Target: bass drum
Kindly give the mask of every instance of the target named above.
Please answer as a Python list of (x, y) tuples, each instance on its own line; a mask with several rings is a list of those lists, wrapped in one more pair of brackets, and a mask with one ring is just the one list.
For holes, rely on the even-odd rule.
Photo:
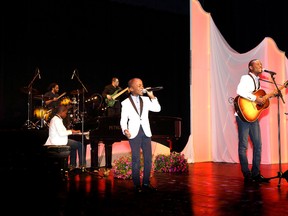
[(103, 116), (104, 112), (102, 108), (103, 106), (103, 98), (101, 94), (95, 93), (85, 100), (85, 105), (87, 113), (88, 118), (91, 117), (91, 118), (99, 116)]

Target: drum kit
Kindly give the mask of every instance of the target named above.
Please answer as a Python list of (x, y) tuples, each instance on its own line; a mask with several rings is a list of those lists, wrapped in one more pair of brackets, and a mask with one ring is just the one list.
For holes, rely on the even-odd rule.
[(44, 96), (43, 94), (41, 95), (37, 95), (33, 96), (33, 99), (37, 100), (41, 100), (41, 106), (36, 106), (36, 108), (34, 108), (33, 114), (34, 118), (36, 118), (37, 122), (36, 120), (35, 125), (37, 129), (47, 127), (49, 127), (49, 119), (51, 112), (52, 114), (52, 109), (50, 109), (48, 110), (45, 105), (45, 100), (48, 100), (49, 98)]
[[(33, 121), (31, 121), (29, 116), (30, 110), (30, 102), (28, 108), (28, 119), (25, 125), (28, 129), (32, 129), (49, 128), (49, 123), (52, 117), (52, 113), (55, 113), (53, 109), (48, 109), (45, 104), (45, 101), (51, 99), (47, 97), (42, 94), (39, 94), (39, 90), (33, 89), (34, 94), (32, 98), (37, 101), (41, 101), (41, 105), (35, 106), (33, 110)], [(80, 102), (80, 98), (81, 90), (74, 90), (70, 92), (71, 97), (67, 96), (63, 96), (59, 98), (60, 104), (63, 105), (68, 106), (68, 112), (67, 119), (62, 120), (67, 128), (68, 129), (74, 128), (75, 124), (81, 123)], [(85, 103), (87, 106), (87, 114), (90, 114), (91, 116), (98, 115), (98, 111), (101, 109), (102, 101), (102, 96), (99, 94), (94, 94), (86, 99), (85, 98)], [(29, 94), (28, 93), (24, 88), (22, 92)], [(61, 95), (65, 95), (64, 93)]]

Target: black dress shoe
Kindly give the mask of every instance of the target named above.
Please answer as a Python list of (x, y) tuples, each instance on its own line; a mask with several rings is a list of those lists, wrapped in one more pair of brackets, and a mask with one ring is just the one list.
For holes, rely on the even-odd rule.
[(144, 192), (156, 192), (157, 190), (158, 189), (150, 184), (148, 185), (143, 185), (142, 188)]
[(281, 178), (285, 178), (288, 183), (288, 170), (286, 170), (281, 176)]
[(255, 182), (262, 183), (262, 182), (269, 183), (270, 181), (270, 179), (264, 177), (260, 174), (259, 174), (256, 176), (252, 177), (254, 183)]

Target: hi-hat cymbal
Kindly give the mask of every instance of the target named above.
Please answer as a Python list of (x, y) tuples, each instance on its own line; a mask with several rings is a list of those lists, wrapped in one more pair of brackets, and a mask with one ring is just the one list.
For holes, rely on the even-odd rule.
[(22, 87), (21, 90), (22, 92), (28, 94), (29, 92), (33, 94), (40, 94), (40, 93), (37, 89), (25, 87)]
[(41, 99), (46, 100), (50, 99), (50, 97), (42, 95), (36, 95), (32, 97), (35, 99), (39, 100), (43, 100)]
[(79, 94), (82, 94), (83, 92), (83, 90), (82, 90), (76, 89), (78, 90), (73, 90), (69, 93), (73, 95)]

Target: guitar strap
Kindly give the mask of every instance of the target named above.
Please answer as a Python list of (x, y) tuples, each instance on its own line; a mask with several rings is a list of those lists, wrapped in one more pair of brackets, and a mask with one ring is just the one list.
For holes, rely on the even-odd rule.
[(251, 74), (249, 72), (249, 75), (252, 79), (254, 83), (254, 89), (256, 89), (252, 92), (256, 92), (260, 87), (260, 82), (258, 79), (258, 88), (257, 88), (255, 80)]

